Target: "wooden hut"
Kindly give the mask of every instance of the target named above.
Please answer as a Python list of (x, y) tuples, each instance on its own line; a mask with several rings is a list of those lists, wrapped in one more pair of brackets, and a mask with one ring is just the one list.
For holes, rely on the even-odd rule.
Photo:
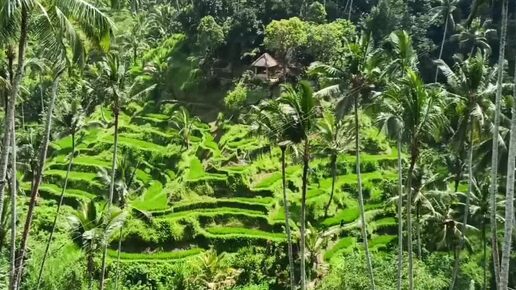
[(276, 69), (277, 68), (279, 64), (270, 54), (266, 53), (264, 53), (257, 59), (252, 63), (252, 65), (255, 69), (255, 73), (257, 77), (266, 79), (267, 80), (271, 80), (271, 73), (274, 74)]

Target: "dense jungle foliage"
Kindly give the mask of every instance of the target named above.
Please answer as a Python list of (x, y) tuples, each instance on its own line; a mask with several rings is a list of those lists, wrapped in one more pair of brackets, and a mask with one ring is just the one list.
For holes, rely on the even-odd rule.
[(18, 290), (93, 289), (223, 289), (254, 290), (277, 289), (419, 289), (516, 289), (516, 273), (514, 192), (516, 153), (516, 0), (13, 0), (0, 0), (0, 201), (0, 289)]

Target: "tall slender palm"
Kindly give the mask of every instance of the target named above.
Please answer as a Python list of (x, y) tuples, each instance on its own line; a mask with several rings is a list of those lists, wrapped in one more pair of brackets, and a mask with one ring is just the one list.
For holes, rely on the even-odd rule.
[(475, 19), (471, 26), (464, 26), (459, 24), (457, 27), (457, 33), (452, 35), (450, 38), (451, 41), (458, 42), (460, 48), (471, 55), (474, 55), (476, 52), (481, 51), (487, 53), (491, 53), (491, 48), (488, 42), (488, 37), (497, 32), (493, 29), (490, 29), (491, 22), (486, 20), (487, 21), (481, 21), (481, 19)]
[[(401, 290), (402, 286), (403, 266), (403, 187), (402, 149), (403, 139), (403, 130), (404, 126), (403, 121), (401, 118), (401, 113), (403, 110), (400, 103), (396, 103), (390, 102), (388, 98), (384, 99), (382, 98), (380, 105), (380, 110), (381, 112), (378, 117), (378, 120), (381, 125), (382, 131), (388, 136), (397, 141), (397, 159), (398, 181), (398, 198), (397, 202), (398, 234), (398, 248), (397, 283), (397, 289)], [(386, 94), (400, 94), (400, 86), (395, 86), (388, 89)]]
[(302, 182), (301, 205), (301, 215), (300, 219), (301, 227), (300, 233), (301, 235), (300, 248), (301, 264), (300, 268), (301, 272), (301, 290), (306, 289), (306, 271), (305, 267), (306, 263), (305, 257), (306, 253), (305, 237), (306, 231), (306, 197), (308, 182), (308, 175), (310, 156), (310, 141), (309, 134), (314, 124), (314, 119), (317, 112), (316, 104), (312, 89), (308, 82), (302, 81), (296, 88), (288, 85), (284, 87), (284, 91), (282, 95), (278, 100), (285, 114), (290, 121), (289, 126), (286, 130), (288, 135), (292, 136), (293, 143), (303, 143), (303, 169)]
[[(19, 255), (17, 256), (15, 278), (18, 279), (18, 284), (20, 284), (23, 272), (25, 253), (26, 249), (35, 208), (36, 204), (36, 199), (38, 195), (40, 185), (42, 181), (43, 172), (46, 160), (52, 125), (52, 120), (53, 112), (59, 88), (59, 81), (64, 71), (64, 67), (58, 67), (52, 84), (51, 97), (47, 110), (43, 140), (41, 144), (37, 168), (32, 184), (30, 201), (21, 241)], [(15, 284), (14, 289), (18, 289)]]
[[(438, 5), (432, 9), (432, 13), (434, 14), (433, 19), (442, 16), (444, 19), (444, 29), (439, 52), (438, 59), (442, 59), (444, 48), (449, 27), (454, 28), (455, 26), (455, 21), (453, 15), (453, 13), (456, 9), (459, 2), (458, 0), (440, 0)], [(437, 82), (439, 71), (436, 67), (435, 78), (435, 82)]]
[[(119, 124), (119, 119), (122, 108), (126, 101), (132, 98), (136, 98), (143, 94), (149, 93), (156, 85), (152, 85), (136, 93), (133, 93), (136, 83), (128, 87), (126, 85), (128, 76), (128, 72), (116, 53), (109, 53), (99, 65), (103, 73), (99, 81), (105, 84), (106, 88), (106, 92), (109, 96), (109, 104), (112, 110), (114, 119), (114, 131), (113, 150), (111, 171), (111, 175), (107, 205), (108, 212), (113, 202), (113, 197), (115, 190), (118, 150)], [(100, 289), (103, 290), (105, 286), (104, 284), (106, 268), (107, 248), (105, 246), (102, 258), (101, 278), (100, 283)]]
[[(9, 92), (9, 102), (7, 108), (4, 134), (2, 140), (3, 148), (8, 148), (11, 124), (14, 120), (16, 101), (24, 75), (24, 71), (26, 60), (26, 49), (28, 45), (28, 36), (31, 31), (41, 47), (45, 48), (46, 56), (55, 60), (68, 56), (66, 49), (70, 48), (74, 60), (82, 61), (84, 54), (84, 41), (88, 40), (91, 44), (108, 49), (112, 32), (112, 21), (93, 5), (83, 0), (52, 0), (48, 1), (38, 0), (0, 0), (0, 35), (3, 40), (7, 38), (13, 39), (18, 34), (18, 57), (16, 69), (12, 69), (11, 82), (11, 88)], [(0, 206), (3, 201), (3, 195), (7, 165), (7, 158), (8, 152), (3, 151), (0, 157)], [(33, 28), (29, 27), (31, 17), (36, 14)], [(25, 249), (22, 244), (21, 252), (25, 253)]]
[(79, 240), (86, 252), (87, 262), (87, 270), (89, 277), (89, 289), (92, 289), (93, 285), (93, 273), (95, 269), (94, 257), (97, 252), (108, 244), (111, 238), (121, 226), (125, 220), (126, 216), (126, 213), (116, 208), (112, 208), (102, 214), (98, 213), (96, 206), (93, 200), (88, 203), (82, 203), (78, 210), (75, 211), (68, 219), (71, 226), (72, 235), (74, 240)]
[(491, 213), (490, 222), (491, 226), (492, 248), (494, 271), (496, 284), (499, 285), (500, 279), (497, 234), (496, 209), (496, 195), (498, 191), (498, 163), (499, 129), (501, 110), (502, 85), (504, 72), (505, 50), (507, 34), (508, 12), (508, 0), (502, 0), (502, 20), (500, 38), (499, 56), (498, 63), (497, 88), (495, 103), (495, 117), (493, 130), (492, 147), (491, 172), (491, 186), (490, 190), (491, 202)]
[(394, 90), (394, 93), (384, 95), (384, 102), (393, 104), (394, 107), (403, 108), (400, 114), (400, 118), (403, 124), (402, 138), (408, 144), (410, 161), (406, 179), (407, 205), (406, 204), (408, 249), (409, 263), (409, 289), (413, 289), (413, 262), (412, 239), (412, 214), (413, 192), (413, 179), (415, 168), (425, 141), (429, 136), (437, 138), (441, 127), (445, 122), (442, 110), (442, 94), (436, 89), (426, 87), (418, 73), (412, 70), (408, 70), (406, 77), (402, 79), (400, 87)]
[[(116, 174), (118, 147), (119, 116), (120, 114), (121, 106), (120, 102), (122, 101), (121, 96), (124, 92), (127, 73), (123, 64), (121, 64), (117, 54), (109, 54), (104, 62), (102, 63), (108, 84), (108, 90), (111, 96), (111, 103), (114, 120), (114, 133), (113, 150), (111, 172), (111, 178), (109, 188), (109, 194), (107, 202), (107, 211), (109, 211), (112, 205), (116, 179)], [(102, 259), (100, 289), (103, 290), (105, 287), (104, 283), (106, 267), (107, 247), (105, 244)]]
[(10, 141), (11, 139), (11, 168), (12, 172), (11, 181), (11, 232), (11, 245), (10, 249), (11, 251), (10, 255), (11, 260), (10, 277), (10, 285), (11, 289), (17, 289), (19, 283), (16, 274), (17, 265), (16, 260), (16, 249), (17, 217), (17, 177), (16, 154), (17, 154), (15, 122), (13, 122), (11, 130), (12, 135)]
[[(512, 113), (510, 137), (510, 141), (508, 151), (508, 162), (506, 182), (505, 220), (504, 241), (502, 251), (500, 277), (500, 289), (507, 289), (509, 281), (509, 270), (511, 257), (512, 237), (515, 216), (514, 213), (514, 192), (516, 153), (516, 102), (513, 102), (511, 114)], [(513, 92), (513, 100), (516, 100), (516, 66), (515, 68)]]
[(293, 253), (291, 229), (290, 226), (290, 217), (289, 202), (287, 194), (286, 167), (286, 151), (291, 142), (287, 133), (287, 130), (290, 126), (289, 115), (283, 114), (281, 107), (277, 101), (267, 101), (254, 108), (257, 113), (257, 119), (254, 125), (258, 131), (279, 147), (281, 151), (282, 184), (283, 203), (285, 214), (285, 230), (287, 235), (287, 239), (290, 279), (290, 285), (291, 289), (295, 289), (295, 273)]
[[(82, 61), (84, 54), (84, 41), (88, 40), (93, 44), (98, 44), (99, 47), (108, 48), (112, 30), (112, 24), (108, 17), (91, 4), (82, 0), (54, 1), (23, 0), (25, 1), (3, 0), (1, 4), (2, 20), (11, 23), (16, 23), (18, 12), (21, 13), (18, 60), (18, 65), (12, 86), (8, 116), (14, 120), (15, 99), (19, 91), (24, 72), (25, 58), (29, 28), (30, 15), (39, 12), (38, 16), (35, 20), (35, 27), (31, 30), (38, 38), (48, 57), (54, 60), (68, 59), (68, 49), (72, 51), (74, 61)], [(45, 138), (45, 142), (42, 143), (40, 159), (38, 166), (38, 172), (31, 193), (28, 211), (21, 240), (19, 254), (16, 260), (16, 271), (15, 276), (21, 283), (26, 250), (38, 192), (48, 145), (48, 138)], [(50, 117), (47, 117), (46, 131), (51, 132), (51, 118), (53, 107), (48, 107), (47, 112)], [(0, 172), (0, 192), (3, 192), (3, 174)], [(0, 171), (3, 169), (4, 153), (0, 157)], [(6, 132), (3, 142), (7, 144), (8, 136)], [(20, 285), (14, 285), (15, 290)]]
[[(489, 189), (490, 185), (489, 178), (485, 177), (479, 180), (475, 180), (474, 187), (470, 197), (470, 207), (471, 219), (470, 224), (480, 229), (482, 242), (483, 256), (482, 254), (483, 266), (483, 289), (489, 289), (487, 276), (489, 260), (487, 256), (487, 232), (489, 224), (490, 214), (490, 198)], [(497, 196), (497, 210), (496, 217), (498, 221), (503, 221), (503, 217), (498, 212), (498, 211), (504, 207), (500, 196)]]
[[(473, 189), (475, 177), (473, 168), (474, 152), (475, 144), (480, 139), (491, 103), (489, 99), (494, 92), (494, 87), (492, 83), (494, 74), (488, 68), (488, 60), (486, 56), (478, 52), (477, 55), (471, 57), (465, 61), (456, 63), (454, 71), (441, 60), (436, 62), (439, 68), (447, 78), (448, 91), (456, 103), (456, 110), (453, 115), (458, 116), (457, 127), (453, 131), (452, 141), (460, 159), (465, 148), (464, 144), (467, 143), (468, 152), (467, 156), (468, 174), (468, 187), (466, 195), (466, 199), (463, 225), (467, 225), (468, 221), (470, 200), (471, 193)], [(460, 264), (460, 249), (459, 249), (449, 289), (453, 289)], [(456, 183), (460, 181), (461, 169), (456, 174)], [(465, 235), (467, 231), (463, 230), (460, 232)]]
[(324, 97), (331, 97), (337, 99), (337, 115), (340, 119), (352, 111), (354, 116), (355, 147), (356, 163), (357, 185), (361, 224), (361, 232), (365, 250), (367, 267), (371, 285), (371, 290), (375, 288), (373, 269), (371, 256), (368, 245), (367, 232), (362, 185), (362, 177), (360, 171), (360, 138), (359, 107), (368, 102), (375, 84), (381, 80), (381, 74), (378, 68), (381, 64), (383, 60), (379, 55), (379, 51), (375, 48), (370, 36), (366, 35), (362, 35), (348, 44), (344, 61), (347, 64), (341, 68), (318, 63), (313, 63), (310, 69), (311, 74), (317, 75), (328, 81), (330, 85), (320, 90), (315, 94)]
[(7, 182), (6, 178), (8, 163), (9, 150), (7, 150), (11, 143), (10, 139), (13, 134), (11, 133), (15, 119), (16, 102), (24, 72), (25, 56), (27, 44), (29, 28), (29, 20), (30, 16), (29, 9), (32, 1), (27, 0), (21, 1), (3, 0), (0, 4), (0, 19), (2, 20), (0, 33), (3, 39), (14, 36), (14, 29), (19, 28), (20, 32), (18, 40), (18, 64), (15, 70), (11, 67), (9, 71), (10, 89), (7, 98), (4, 127), (4, 132), (2, 140), (2, 148), (4, 148), (0, 157), (0, 217), (3, 207), (4, 189)]
[(76, 147), (76, 135), (83, 125), (85, 115), (80, 103), (80, 99), (75, 99), (68, 103), (63, 104), (65, 108), (57, 121), (65, 127), (65, 132), (71, 136), (71, 144), (72, 146), (66, 173), (63, 183), (60, 196), (50, 234), (48, 238), (44, 253), (39, 270), (36, 290), (39, 289), (44, 268), (49, 249), (52, 242), (53, 236), (56, 229), (57, 222), (64, 199), (64, 195), (67, 187), (69, 175), (72, 168)]
[(345, 127), (348, 125), (341, 119), (336, 118), (335, 113), (331, 112), (325, 112), (322, 119), (317, 126), (323, 146), (322, 151), (325, 155), (330, 157), (330, 165), (332, 178), (332, 182), (329, 200), (328, 201), (324, 209), (324, 217), (328, 217), (328, 211), (332, 203), (335, 190), (335, 186), (337, 174), (337, 160), (339, 155), (349, 149), (349, 144), (352, 144), (354, 134), (352, 134), (352, 129)]

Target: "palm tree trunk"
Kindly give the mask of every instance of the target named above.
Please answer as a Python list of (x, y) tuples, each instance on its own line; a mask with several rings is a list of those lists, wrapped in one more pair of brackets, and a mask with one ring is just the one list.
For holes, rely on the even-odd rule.
[(288, 250), (289, 267), (290, 273), (290, 282), (291, 290), (295, 290), (295, 272), (293, 254), (292, 244), (292, 240), (289, 222), (290, 219), (289, 214), (289, 205), (286, 190), (286, 166), (285, 157), (286, 145), (280, 146), (282, 154), (281, 158), (282, 168), (282, 180), (283, 200), (285, 212), (285, 228), (287, 236)]
[(87, 258), (87, 262), (88, 280), (88, 289), (91, 290), (93, 289), (93, 280), (94, 262), (93, 258), (94, 260), (92, 249), (88, 249)]
[(115, 290), (118, 290), (118, 286), (120, 273), (120, 262), (121, 254), (122, 240), (123, 228), (123, 224), (120, 228), (119, 233), (119, 238), (117, 252), (117, 270), (115, 282)]
[(402, 215), (403, 199), (402, 173), (402, 158), (401, 154), (402, 138), (401, 132), (399, 132), (397, 140), (397, 151), (398, 155), (397, 159), (398, 165), (398, 205), (397, 203), (398, 209), (397, 215), (398, 219), (398, 268), (397, 272), (398, 276), (397, 285), (397, 289), (402, 290), (403, 254), (403, 219)]
[[(11, 147), (12, 152), (11, 157), (12, 166), (11, 189), (11, 252), (11, 261), (10, 277), (11, 289), (15, 290), (19, 288), (18, 287), (16, 276), (16, 236), (17, 214), (17, 183), (16, 156), (16, 139), (15, 124), (13, 120), (12, 125)], [(7, 150), (7, 148), (4, 149)]]
[[(449, 23), (449, 19), (450, 15), (446, 15), (446, 17), (443, 35), (438, 59), (442, 59), (442, 56), (446, 39), (447, 32)], [(435, 77), (435, 82), (439, 81), (438, 80), (439, 72), (439, 67), (436, 68)]]
[[(109, 191), (109, 197), (107, 210), (109, 211), (111, 206), (113, 202), (114, 189), (116, 174), (117, 157), (118, 143), (119, 115), (120, 111), (119, 104), (119, 99), (118, 94), (115, 98), (114, 111), (114, 144), (112, 165), (111, 174), (110, 186)], [(106, 269), (107, 247), (107, 242), (104, 247), (102, 259), (101, 274), (100, 286), (100, 290), (105, 290), (105, 275)]]
[(497, 90), (495, 103), (496, 104), (492, 143), (491, 177), (490, 196), (490, 214), (492, 251), (495, 279), (497, 286), (499, 283), (499, 269), (498, 244), (497, 240), (496, 201), (496, 196), (498, 193), (497, 178), (498, 180), (498, 142), (499, 128), (501, 109), (501, 101), (503, 74), (504, 72), (503, 67), (505, 56), (505, 49), (507, 32), (508, 12), (508, 0), (503, 0), (502, 9), (502, 22), (500, 42), (498, 65), (499, 69), (497, 79)]
[(365, 212), (363, 195), (362, 188), (362, 182), (360, 166), (361, 165), (360, 156), (360, 130), (358, 111), (358, 96), (355, 96), (355, 104), (354, 108), (355, 122), (355, 138), (356, 164), (357, 186), (359, 205), (361, 224), (361, 230), (365, 253), (370, 283), (371, 290), (375, 290), (375, 285), (374, 278), (371, 255), (368, 246), (367, 226), (365, 216)]
[(411, 161), (409, 169), (407, 175), (407, 185), (406, 189), (407, 193), (406, 209), (407, 221), (407, 240), (408, 262), (408, 270), (409, 290), (414, 290), (414, 286), (413, 263), (413, 255), (412, 232), (412, 177), (415, 167), (416, 162), (418, 157), (417, 149), (417, 145), (413, 142), (411, 152)]
[(305, 290), (306, 288), (305, 254), (306, 247), (305, 243), (306, 223), (306, 198), (308, 178), (309, 162), (309, 140), (307, 136), (305, 139), (303, 161), (304, 165), (303, 166), (302, 189), (301, 210), (301, 216), (300, 220), (301, 224), (300, 252), (301, 260), (301, 264), (300, 268), (301, 272), (301, 290)]
[(40, 267), (38, 277), (36, 290), (40, 289), (41, 280), (44, 268), (45, 263), (47, 258), (49, 249), (56, 229), (57, 222), (60, 212), (64, 199), (64, 194), (66, 190), (68, 181), (72, 166), (75, 153), (75, 133), (73, 130), (71, 134), (72, 142), (72, 150), (65, 177), (62, 188), (58, 205), (56, 211), (50, 234), (46, 245), (45, 250)]
[(349, 10), (348, 19), (349, 20), (351, 20), (351, 16), (353, 7), (353, 0), (350, 0)]
[(416, 205), (416, 232), (417, 238), (416, 236), (417, 242), (417, 258), (420, 259), (422, 258), (422, 254), (421, 237), (421, 230), (420, 217), (421, 207), (421, 203), (419, 200)]
[(473, 188), (473, 184), (474, 180), (473, 171), (473, 120), (471, 117), (470, 122), (470, 129), (468, 159), (468, 188), (466, 196), (466, 201), (464, 211), (463, 224), (462, 231), (457, 254), (454, 262), (454, 266), (452, 274), (450, 286), (450, 290), (454, 289), (456, 278), (460, 269), (460, 254), (464, 246), (466, 235), (469, 214), (470, 204), (470, 198)]
[(482, 226), (481, 224), (482, 230), (481, 228), (482, 233), (483, 253), (483, 290), (487, 290), (487, 262), (488, 264), (487, 255), (487, 250), (486, 231), (486, 227), (485, 222), (483, 217)]
[[(509, 272), (511, 256), (512, 236), (514, 217), (514, 188), (515, 176), (514, 172), (515, 168), (516, 148), (515, 150), (516, 142), (516, 105), (513, 101), (510, 139), (508, 154), (508, 164), (506, 182), (506, 191), (505, 214), (504, 245), (503, 243), (501, 263), (500, 280), (499, 289), (507, 289), (509, 281)], [(516, 99), (516, 81), (513, 91), (514, 96)], [(516, 66), (514, 79), (516, 80)]]
[(336, 154), (332, 154), (331, 158), (332, 178), (332, 182), (330, 196), (329, 200), (326, 206), (325, 207), (324, 213), (324, 217), (327, 217), (328, 215), (328, 211), (333, 199), (335, 187), (336, 177), (336, 170), (337, 160), (337, 156)]
[(4, 190), (6, 183), (6, 177), (9, 151), (7, 149), (11, 143), (10, 140), (11, 133), (10, 131), (13, 125), (15, 118), (16, 99), (18, 95), (21, 83), (24, 73), (25, 55), (27, 44), (30, 14), (26, 6), (22, 4), (20, 31), (20, 35), (18, 51), (18, 66), (12, 82), (9, 97), (10, 102), (8, 104), (5, 119), (4, 133), (2, 143), (4, 149), (0, 157), (0, 216), (2, 215), (4, 195)]
[(41, 183), (50, 140), (50, 135), (52, 127), (52, 118), (55, 101), (57, 97), (60, 78), (64, 70), (57, 72), (57, 74), (53, 82), (51, 99), (47, 111), (45, 126), (44, 137), (41, 145), (37, 171), (31, 191), (31, 195), (23, 232), (18, 256), (17, 257), (17, 266), (16, 277), (18, 280), (18, 284), (20, 284), (22, 280), (25, 255), (34, 213), (36, 205), (36, 201), (39, 191), (39, 187)]

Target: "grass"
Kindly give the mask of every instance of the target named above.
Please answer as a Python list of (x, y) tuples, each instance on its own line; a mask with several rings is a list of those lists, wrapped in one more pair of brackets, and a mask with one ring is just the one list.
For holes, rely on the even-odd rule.
[[(66, 189), (65, 193), (64, 194), (65, 197), (71, 197), (79, 199), (90, 199), (95, 197), (95, 195), (81, 190), (75, 189)], [(46, 192), (52, 195), (58, 197), (60, 196), (62, 189), (61, 187), (54, 184), (50, 184), (46, 183), (48, 184), (41, 184), (39, 190), (42, 191)], [(20, 188), (24, 190), (30, 190), (31, 186), (30, 182), (24, 182), (20, 184)]]
[(135, 207), (141, 210), (145, 210), (149, 211), (156, 210), (162, 210), (168, 208), (168, 196), (166, 192), (164, 192), (162, 184), (156, 180), (152, 180), (149, 185), (150, 185), (142, 196), (138, 199), (133, 201), (132, 204)]
[[(97, 183), (94, 181), (97, 177), (97, 173), (84, 172), (74, 171), (70, 171), (69, 178), (69, 180), (78, 180), (87, 181), (93, 183)], [(66, 170), (61, 170), (49, 169), (51, 170), (46, 170), (44, 173), (45, 176), (57, 176), (63, 179), (66, 177)]]
[[(108, 161), (104, 160), (100, 157), (96, 156), (82, 155), (78, 155), (80, 156), (75, 157), (73, 161), (73, 165), (87, 166), (91, 166), (103, 168), (110, 168), (112, 164)], [(68, 164), (69, 160), (68, 156), (62, 155), (58, 155), (53, 161), (58, 164)]]
[[(178, 250), (167, 252), (143, 253), (135, 253), (121, 252), (120, 255), (121, 260), (132, 261), (152, 261), (161, 260), (169, 262), (171, 261), (185, 259), (202, 253), (204, 250), (200, 248), (192, 248), (185, 250)], [(118, 256), (118, 252), (115, 250), (109, 249), (108, 254), (111, 258), (116, 259)]]
[(214, 235), (235, 236), (251, 237), (256, 238), (262, 238), (267, 240), (282, 241), (286, 240), (285, 234), (281, 233), (272, 233), (259, 230), (246, 228), (230, 227), (211, 227), (206, 229), (207, 232)]
[(254, 217), (266, 217), (262, 212), (253, 210), (233, 208), (229, 207), (220, 207), (218, 208), (212, 208), (204, 209), (201, 211), (191, 211), (171, 212), (163, 211), (164, 215), (156, 214), (160, 212), (153, 212), (153, 215), (159, 216), (163, 218), (182, 218), (190, 216), (207, 216), (228, 215), (233, 216), (240, 215), (244, 215)]
[(342, 222), (345, 223), (349, 223), (355, 221), (359, 216), (359, 208), (357, 207), (352, 207), (339, 211), (337, 215), (328, 218), (323, 221), (322, 224), (323, 225), (327, 227), (339, 224)]
[(352, 237), (344, 237), (346, 238), (341, 239), (332, 246), (329, 250), (324, 253), (324, 258), (327, 262), (328, 261), (337, 254), (340, 253), (344, 252), (345, 250), (349, 250), (353, 246), (356, 244), (356, 238)]
[(369, 247), (373, 248), (380, 249), (387, 247), (388, 244), (397, 238), (395, 235), (379, 235), (370, 240), (369, 245)]

